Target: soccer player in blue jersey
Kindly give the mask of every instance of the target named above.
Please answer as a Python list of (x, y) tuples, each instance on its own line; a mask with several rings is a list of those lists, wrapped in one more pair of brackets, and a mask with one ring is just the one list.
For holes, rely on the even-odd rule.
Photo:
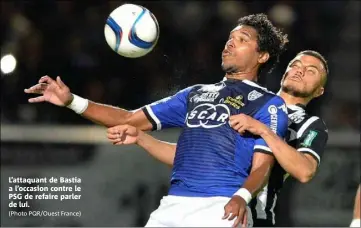
[[(274, 209), (277, 204), (277, 200), (284, 181), (290, 175), (296, 179), (303, 183), (310, 181), (316, 172), (320, 163), (328, 137), (327, 128), (322, 119), (316, 116), (308, 115), (305, 110), (305, 106), (310, 100), (323, 94), (325, 84), (327, 80), (328, 70), (327, 62), (321, 54), (315, 51), (307, 50), (299, 53), (290, 62), (283, 77), (279, 94), (285, 101), (287, 106), (289, 120), (288, 133), (285, 141), (272, 131), (269, 127), (247, 115), (243, 114), (234, 115), (230, 117), (230, 125), (241, 134), (247, 132), (263, 137), (270, 148), (277, 161), (273, 168), (266, 186), (255, 196), (250, 203), (250, 208), (252, 212), (254, 226), (261, 227), (275, 226), (275, 218)], [(132, 126), (126, 125), (122, 125), (109, 130), (108, 139), (116, 145), (137, 143), (153, 156), (164, 163), (169, 165), (173, 165), (177, 145), (160, 141), (155, 139)], [(225, 207), (225, 213), (233, 212), (234, 209), (232, 204), (238, 204), (242, 202), (234, 202), (230, 201)], [(253, 93), (248, 96), (248, 99), (257, 99), (261, 96)], [(123, 135), (123, 139), (119, 137), (119, 133)], [(360, 221), (356, 219), (353, 224)], [(112, 132), (118, 132), (118, 134), (112, 134)], [(241, 205), (245, 210), (245, 204)]]
[(287, 42), (287, 37), (275, 27), (271, 23), (264, 14), (245, 16), (239, 20), (239, 25), (231, 31), (229, 38), (222, 53), (222, 67), (226, 74), (226, 80), (210, 85), (197, 85), (189, 87), (170, 97), (146, 106), (134, 112), (89, 101), (71, 93), (68, 87), (61, 80), (59, 76), (55, 81), (47, 76), (41, 78), (38, 84), (24, 91), (28, 93), (38, 93), (42, 96), (29, 99), (29, 102), (49, 102), (59, 106), (65, 106), (95, 122), (110, 127), (125, 124), (129, 124), (143, 130), (159, 130), (164, 128), (179, 127), (183, 129), (178, 141), (170, 187), (168, 196), (163, 199), (158, 209), (152, 213), (146, 226), (231, 226), (245, 220), (245, 212), (235, 204), (236, 209), (230, 220), (225, 220), (220, 217), (224, 214), (223, 207), (229, 202), (240, 202), (246, 205), (254, 193), (261, 189), (274, 162), (270, 149), (262, 138), (251, 134), (247, 134), (242, 136), (232, 129), (228, 123), (230, 116), (242, 113), (249, 115), (260, 121), (272, 129), (279, 137), (285, 137), (287, 129), (287, 116), (283, 100), (255, 83), (261, 70), (272, 68), (277, 61)]

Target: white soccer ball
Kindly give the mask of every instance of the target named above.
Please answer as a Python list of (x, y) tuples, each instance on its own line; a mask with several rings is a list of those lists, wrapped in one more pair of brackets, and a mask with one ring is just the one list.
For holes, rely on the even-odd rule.
[(159, 37), (159, 26), (156, 18), (149, 10), (142, 6), (133, 4), (123, 4), (111, 12), (106, 22), (104, 30), (105, 38), (108, 44), (114, 51), (122, 56), (130, 58), (136, 58), (141, 57), (149, 53), (153, 49), (157, 42)]

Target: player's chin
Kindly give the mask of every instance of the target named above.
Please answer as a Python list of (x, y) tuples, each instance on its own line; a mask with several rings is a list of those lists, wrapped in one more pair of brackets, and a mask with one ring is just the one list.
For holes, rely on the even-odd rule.
[(222, 61), (222, 65), (221, 66), (223, 71), (227, 73), (229, 73), (233, 72), (234, 68), (235, 70), (235, 65), (230, 63), (226, 61)]
[(294, 96), (302, 98), (306, 98), (310, 96), (310, 92), (306, 91), (304, 87), (301, 85), (283, 84), (282, 89), (285, 92)]

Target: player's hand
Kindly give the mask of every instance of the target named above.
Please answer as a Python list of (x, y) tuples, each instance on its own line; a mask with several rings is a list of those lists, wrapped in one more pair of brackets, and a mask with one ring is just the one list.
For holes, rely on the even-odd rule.
[(247, 131), (255, 135), (260, 135), (266, 130), (266, 126), (264, 124), (257, 120), (247, 115), (243, 114), (239, 114), (237, 115), (230, 116), (229, 121), (230, 126), (235, 130), (241, 134), (244, 134), (246, 130)]
[(30, 98), (29, 101), (31, 103), (48, 102), (54, 104), (58, 106), (66, 106), (70, 104), (73, 98), (73, 96), (70, 91), (70, 90), (62, 81), (59, 76), (54, 80), (48, 76), (43, 76), (36, 85), (24, 90), (25, 93), (32, 94), (38, 94), (42, 95), (34, 98)]
[(112, 144), (113, 142), (113, 145), (122, 145), (133, 144), (137, 143), (138, 135), (139, 137), (140, 132), (137, 128), (129, 125), (119, 125), (114, 127), (108, 128), (107, 133), (107, 137)]
[(224, 210), (225, 211), (224, 215), (221, 219), (227, 219), (231, 222), (235, 217), (236, 219), (234, 222), (233, 227), (236, 227), (242, 224), (242, 227), (247, 227), (247, 205), (245, 201), (242, 197), (238, 196), (233, 196), (229, 202), (225, 205)]

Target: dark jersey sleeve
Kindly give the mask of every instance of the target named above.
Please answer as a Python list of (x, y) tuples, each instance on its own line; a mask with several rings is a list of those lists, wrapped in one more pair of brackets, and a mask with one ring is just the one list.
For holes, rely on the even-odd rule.
[(158, 130), (166, 128), (177, 127), (182, 127), (184, 124), (187, 112), (187, 100), (189, 92), (192, 87), (187, 88), (180, 91), (174, 95), (160, 100), (151, 104), (144, 106), (143, 110), (148, 119), (152, 123), (153, 127), (152, 130)]
[(324, 122), (319, 118), (314, 116), (308, 119), (300, 129), (297, 133), (299, 137), (296, 142), (296, 149), (300, 152), (309, 154), (313, 156), (319, 164), (321, 160), (321, 157), (324, 151), (328, 138), (328, 130)]

